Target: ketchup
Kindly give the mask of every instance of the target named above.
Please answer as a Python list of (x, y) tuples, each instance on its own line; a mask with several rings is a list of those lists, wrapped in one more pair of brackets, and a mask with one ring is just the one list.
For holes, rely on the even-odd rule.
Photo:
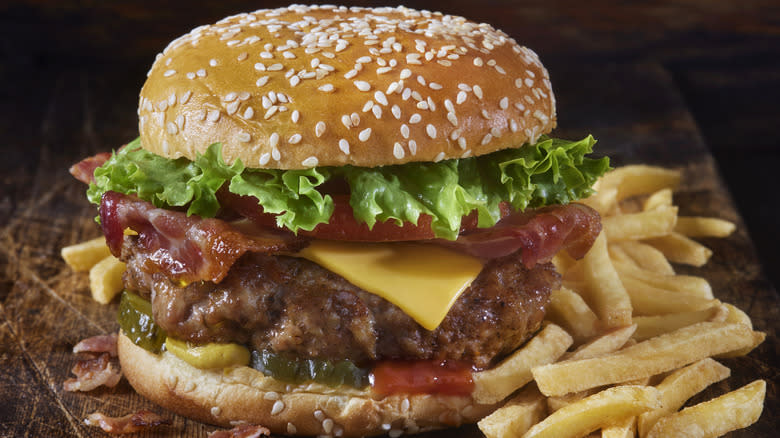
[(378, 394), (387, 395), (395, 393), (461, 395), (470, 395), (473, 389), (472, 368), (470, 363), (462, 361), (444, 360), (420, 360), (416, 361), (383, 361), (376, 364), (370, 376), (370, 381), (373, 388)]

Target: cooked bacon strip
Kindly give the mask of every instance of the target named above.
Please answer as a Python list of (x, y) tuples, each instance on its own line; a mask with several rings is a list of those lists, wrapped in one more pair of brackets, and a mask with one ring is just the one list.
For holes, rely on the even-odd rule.
[[(100, 208), (101, 225), (108, 245), (114, 255), (120, 258), (122, 244), (125, 238), (138, 239), (138, 248), (148, 255), (148, 261), (174, 280), (188, 282), (205, 280), (217, 283), (224, 278), (235, 261), (247, 251), (265, 253), (294, 252), (305, 246), (305, 240), (286, 232), (253, 227), (253, 232), (241, 231), (220, 219), (188, 216), (184, 213), (155, 207), (151, 203), (126, 195), (109, 191), (103, 195)], [(124, 231), (128, 228), (136, 232), (138, 236), (125, 236)]]
[(438, 240), (437, 243), (487, 260), (508, 255), (521, 250), (522, 263), (529, 269), (539, 263), (547, 262), (562, 249), (567, 251), (573, 258), (581, 258), (589, 249), (601, 230), (600, 218), (597, 212), (591, 208), (581, 204), (574, 203), (560, 206), (552, 206), (511, 214), (500, 221), (493, 228), (477, 229), (461, 234), (455, 242)]
[(103, 165), (112, 155), (110, 152), (103, 152), (90, 157), (86, 158), (70, 167), (69, 172), (78, 180), (87, 184), (94, 182), (94, 173), (95, 169)]
[(110, 357), (109, 353), (103, 353), (98, 356), (90, 359), (79, 360), (72, 369), (72, 373), (76, 375), (76, 378), (70, 378), (64, 382), (63, 387), (66, 391), (90, 391), (102, 385), (109, 387), (113, 387), (118, 384), (122, 376), (121, 371), (113, 367), (110, 361)]
[(262, 426), (257, 425), (241, 424), (229, 430), (220, 430), (209, 433), (208, 438), (257, 438), (261, 436), (266, 436), (270, 435), (270, 430)]
[(85, 352), (92, 353), (108, 353), (112, 357), (117, 357), (117, 333), (113, 333), (108, 335), (101, 335), (95, 336), (82, 340), (73, 347), (73, 353), (79, 353)]
[(170, 425), (172, 421), (150, 411), (144, 410), (139, 410), (138, 412), (120, 417), (111, 417), (99, 412), (95, 412), (89, 415), (84, 421), (86, 425), (99, 427), (104, 431), (111, 434), (126, 434), (142, 432), (148, 429), (161, 425)]

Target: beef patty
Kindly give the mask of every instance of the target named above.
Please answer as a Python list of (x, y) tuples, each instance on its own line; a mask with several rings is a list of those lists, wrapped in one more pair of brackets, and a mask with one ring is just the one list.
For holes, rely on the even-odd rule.
[(237, 342), (258, 350), (270, 350), (308, 358), (348, 359), (360, 364), (368, 361), (388, 359), (453, 359), (470, 361), (478, 367), (487, 367), (518, 347), (538, 329), (544, 316), (551, 289), (558, 286), (560, 278), (550, 263), (539, 265), (529, 270), (523, 267), (517, 254), (489, 261), (475, 280), (460, 296), (438, 328), (432, 331), (424, 329), (395, 305), (380, 297), (356, 287), (343, 278), (303, 258), (247, 253), (233, 265), (227, 277), (221, 283), (201, 282), (184, 285), (174, 283), (163, 274), (149, 269), (142, 256), (134, 254), (131, 244), (126, 243), (122, 254), (127, 263), (125, 286), (152, 301), (154, 320), (172, 336), (195, 343), (216, 342)]

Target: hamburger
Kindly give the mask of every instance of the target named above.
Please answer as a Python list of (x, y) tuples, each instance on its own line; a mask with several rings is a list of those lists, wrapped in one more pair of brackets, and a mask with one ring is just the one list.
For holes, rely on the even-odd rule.
[(494, 28), (459, 17), (403, 8), (353, 8), (322, 6), (293, 6), (238, 15), (196, 29), (170, 43), (154, 62), (138, 99), (139, 137), (116, 151), (88, 158), (70, 169), (76, 177), (91, 184), (86, 196), (99, 207), (99, 221), (111, 252), (127, 264), (119, 315), (119, 354), (124, 374), (138, 393), (179, 414), (216, 425), (260, 424), (279, 434), (354, 436), (411, 433), (476, 421), (495, 407), (473, 401), (471, 373), (491, 368), (539, 330), (551, 290), (561, 282), (550, 261), (560, 250), (581, 258), (601, 229), (598, 213), (574, 201), (592, 193), (591, 184), (609, 168), (607, 158), (589, 158), (595, 140), (566, 141), (546, 136), (556, 125), (555, 101), (548, 74), (535, 53)]

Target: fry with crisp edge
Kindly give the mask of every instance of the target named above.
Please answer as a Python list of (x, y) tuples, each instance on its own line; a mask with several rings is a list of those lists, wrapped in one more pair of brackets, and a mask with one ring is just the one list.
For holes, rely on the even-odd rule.
[(624, 382), (634, 379), (648, 377), (672, 370), (711, 356), (747, 347), (764, 337), (763, 333), (755, 332), (743, 324), (731, 324), (719, 322), (703, 322), (656, 337), (618, 351), (613, 354), (589, 359), (562, 362), (534, 367), (532, 373), (542, 394), (550, 396), (582, 391), (589, 388)]
[(503, 406), (478, 422), (479, 429), (489, 438), (519, 437), (545, 417), (547, 412), (545, 398), (538, 390), (537, 385), (528, 385), (521, 392), (511, 399)]
[(664, 207), (671, 206), (673, 198), (673, 191), (669, 188), (665, 188), (655, 192), (648, 196), (643, 203), (643, 211), (652, 210), (660, 207)]
[(604, 232), (610, 242), (625, 240), (638, 240), (666, 236), (674, 229), (677, 219), (677, 207), (660, 207), (656, 209), (642, 212), (603, 217), (602, 222)]
[(563, 327), (574, 339), (578, 343), (595, 336), (598, 332), (598, 319), (595, 314), (585, 302), (580, 295), (565, 287), (552, 291), (546, 317), (550, 321)]
[(101, 304), (107, 304), (123, 290), (122, 275), (125, 270), (125, 263), (112, 256), (108, 256), (91, 268), (89, 272), (90, 286), (91, 293), (94, 300)]
[(602, 232), (595, 241), (591, 248), (581, 261), (584, 278), (587, 284), (586, 291), (586, 300), (592, 307), (606, 328), (621, 327), (631, 325), (632, 307), (631, 301), (610, 259), (607, 251), (606, 236)]
[(622, 261), (612, 261), (621, 278), (628, 277), (641, 281), (651, 286), (659, 288), (698, 296), (703, 298), (712, 299), (714, 298), (711, 287), (708, 281), (703, 278), (699, 277), (684, 275), (675, 275), (659, 274), (654, 272), (636, 268), (634, 265), (627, 264)]
[(609, 388), (564, 407), (558, 410), (536, 425), (523, 435), (523, 438), (577, 438), (597, 429), (640, 414), (649, 410), (661, 407), (659, 392), (652, 386), (617, 386)]
[(111, 255), (110, 251), (105, 242), (105, 237), (100, 237), (61, 248), (61, 256), (69, 267), (75, 271), (79, 272), (83, 271), (87, 271), (100, 261)]
[(643, 165), (628, 165), (616, 169), (608, 173), (601, 177), (600, 182), (599, 190), (608, 190), (614, 188), (618, 189), (617, 200), (620, 201), (629, 197), (644, 194), (653, 193), (659, 190), (666, 188), (674, 189), (678, 186), (681, 179), (681, 175), (680, 171), (655, 166)]
[(629, 418), (619, 421), (614, 424), (602, 428), (601, 438), (634, 438), (636, 434), (636, 417), (629, 417)]
[(647, 438), (679, 437), (702, 438), (719, 437), (731, 431), (747, 427), (756, 422), (762, 413), (767, 383), (763, 380), (757, 380), (741, 388), (711, 400), (686, 408), (681, 411), (659, 419), (647, 435)]
[(651, 316), (637, 316), (632, 319), (637, 326), (637, 330), (633, 335), (634, 340), (642, 341), (688, 326), (701, 322), (711, 321), (712, 322), (722, 322), (726, 320), (726, 316), (728, 312), (724, 306), (720, 305), (716, 305), (699, 311), (682, 312)]
[(717, 237), (721, 238), (726, 237), (735, 231), (736, 227), (734, 223), (719, 218), (701, 217), (679, 217), (676, 225), (674, 231), (682, 235), (689, 237)]
[(628, 326), (612, 330), (600, 336), (593, 339), (587, 343), (579, 347), (573, 352), (564, 354), (560, 360), (575, 360), (586, 359), (596, 357), (613, 352), (623, 347), (627, 341), (631, 338), (637, 327), (634, 323), (633, 325)]
[(531, 368), (535, 366), (552, 363), (562, 355), (572, 344), (573, 340), (567, 332), (555, 324), (549, 324), (537, 334), (521, 348), (505, 359), (495, 367), (484, 371), (473, 373), (474, 388), (472, 394), (473, 399), (477, 402), (483, 404), (497, 403), (528, 383), (532, 380)]
[(640, 437), (644, 438), (652, 427), (660, 418), (678, 410), (684, 405), (686, 401), (709, 386), (730, 376), (730, 370), (711, 358), (706, 358), (672, 373), (656, 386), (660, 393), (662, 404), (661, 408), (649, 411), (640, 415), (638, 419), (638, 429)]
[(623, 250), (642, 269), (660, 274), (674, 275), (675, 271), (663, 253), (654, 247), (638, 241), (621, 241), (614, 244)]
[(625, 289), (630, 297), (634, 315), (644, 316), (701, 310), (717, 305), (719, 301), (684, 293), (657, 288), (630, 277), (622, 277), (623, 284), (625, 285)]
[(674, 232), (668, 235), (645, 240), (645, 242), (662, 252), (668, 260), (672, 262), (686, 264), (698, 267), (704, 266), (713, 253), (710, 249), (678, 233)]

